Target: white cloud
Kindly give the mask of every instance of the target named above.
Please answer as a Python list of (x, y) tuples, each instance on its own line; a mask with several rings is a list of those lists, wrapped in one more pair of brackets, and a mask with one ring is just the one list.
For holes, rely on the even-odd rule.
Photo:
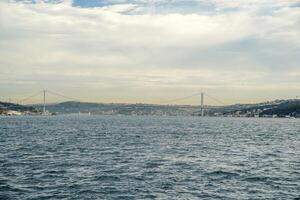
[[(176, 13), (162, 14), (134, 14), (139, 8), (139, 4), (124, 4), (95, 8), (88, 8), (72, 7), (70, 2), (55, 4), (42, 3), (34, 4), (10, 3), (0, 3), (0, 71), (0, 90), (11, 84), (12, 90), (17, 91), (19, 86), (35, 89), (41, 87), (51, 87), (67, 90), (71, 87), (96, 89), (100, 91), (105, 91), (106, 96), (114, 96), (119, 92), (127, 89), (131, 96), (135, 93), (143, 95), (148, 91), (156, 90), (157, 95), (162, 94), (164, 99), (175, 96), (181, 93), (192, 93), (201, 89), (214, 91), (225, 97), (230, 89), (243, 91), (248, 90), (260, 92), (262, 90), (274, 90), (274, 83), (279, 90), (284, 90), (288, 84), (292, 84), (293, 88), (290, 93), (300, 88), (300, 84), (293, 74), (300, 72), (299, 66), (300, 62), (295, 55), (295, 51), (299, 52), (300, 44), (300, 10), (296, 7), (291, 7), (290, 1), (277, 1), (272, 6), (277, 8), (270, 15), (257, 14), (259, 5), (269, 5), (268, 1), (222, 1), (214, 0), (216, 7), (220, 9), (231, 8), (241, 8), (238, 12), (218, 12), (211, 14), (180, 14)], [(281, 65), (277, 61), (278, 57), (282, 60)], [(285, 50), (285, 54), (280, 54), (281, 50)], [(247, 7), (253, 7), (248, 12)]]
[(121, 13), (125, 13), (133, 11), (138, 7), (138, 5), (132, 4), (116, 4), (118, 5), (113, 5), (101, 7), (105, 10), (115, 12)]

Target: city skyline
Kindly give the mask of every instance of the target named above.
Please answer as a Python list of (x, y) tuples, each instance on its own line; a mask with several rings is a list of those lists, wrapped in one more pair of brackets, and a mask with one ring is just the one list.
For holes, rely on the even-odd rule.
[[(11, 99), (17, 101), (44, 88), (60, 92), (84, 101), (110, 103), (151, 103), (160, 104), (171, 99), (178, 98), (203, 91), (213, 95), (227, 104), (242, 103), (252, 103), (271, 100), (295, 98), (300, 95), (300, 61), (299, 57), (300, 49), (300, 1), (279, 0), (272, 2), (265, 0), (239, 0), (235, 1), (207, 0), (176, 1), (158, 0), (147, 1), (113, 0), (102, 1), (98, 0), (85, 1), (81, 0), (71, 1), (7, 1), (0, 2), (0, 85), (1, 99)], [(200, 97), (185, 100), (176, 104), (200, 104)]]

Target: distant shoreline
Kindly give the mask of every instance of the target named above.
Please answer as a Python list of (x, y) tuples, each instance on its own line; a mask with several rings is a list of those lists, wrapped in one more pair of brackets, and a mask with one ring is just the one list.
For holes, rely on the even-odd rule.
[(43, 113), (44, 105), (39, 104), (28, 106), (4, 102), (0, 102), (0, 115), (59, 115), (63, 114), (84, 115), (107, 115), (156, 116), (201, 116), (203, 111), (203, 116), (214, 117), (226, 117), (249, 118), (300, 118), (300, 100), (296, 99), (289, 100), (278, 100), (270, 102), (266, 102), (255, 104), (238, 104), (226, 106), (212, 106), (208, 105), (201, 107), (202, 106), (180, 105), (164, 105), (142, 104), (115, 104), (91, 103), (71, 101), (54, 104), (45, 104), (46, 112)]

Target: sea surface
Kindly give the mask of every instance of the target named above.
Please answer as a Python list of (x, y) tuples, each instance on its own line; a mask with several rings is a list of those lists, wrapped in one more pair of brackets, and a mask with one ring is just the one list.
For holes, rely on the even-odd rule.
[(75, 116), (0, 117), (0, 200), (10, 200), (77, 199), (81, 200), (110, 199), (220, 199), (300, 199), (300, 119), (214, 118), (184, 117), (124, 116)]

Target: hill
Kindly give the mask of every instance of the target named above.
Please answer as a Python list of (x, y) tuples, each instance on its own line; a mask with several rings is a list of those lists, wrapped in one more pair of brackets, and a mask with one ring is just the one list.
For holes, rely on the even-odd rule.
[(270, 102), (267, 102), (255, 104), (239, 104), (228, 106), (220, 107), (216, 109), (212, 109), (208, 111), (209, 115), (235, 116), (238, 117), (295, 117), (299, 118), (300, 116), (300, 100), (294, 99), (290, 99), (292, 100), (278, 100)]
[[(51, 113), (62, 114), (72, 114), (85, 113), (107, 115), (154, 115), (177, 116), (201, 116), (201, 110), (200, 106), (182, 105), (164, 105), (142, 104), (126, 104), (118, 103), (116, 104), (92, 103), (71, 101), (60, 103), (47, 105), (46, 109)], [(300, 117), (300, 100), (293, 99), (291, 100), (279, 100), (273, 101), (254, 104), (237, 104), (226, 106), (205, 106), (205, 116), (220, 116), (243, 117)], [(36, 109), (41, 111), (44, 105), (33, 105)]]
[[(183, 105), (179, 106), (167, 105), (138, 104), (120, 104), (122, 103), (114, 104), (94, 103), (80, 102), (71, 101), (55, 104), (47, 105), (46, 109), (50, 112), (60, 114), (89, 113), (94, 114), (113, 115), (164, 115), (173, 116), (180, 115), (187, 116), (192, 115), (195, 111), (199, 110), (199, 106), (195, 106)], [(42, 110), (42, 105), (34, 105), (37, 109)]]
[(23, 113), (38, 113), (37, 109), (31, 106), (26, 106), (18, 104), (11, 103), (7, 102), (0, 102), (0, 114), (7, 114), (11, 112), (11, 111), (15, 111), (14, 112), (22, 114)]

